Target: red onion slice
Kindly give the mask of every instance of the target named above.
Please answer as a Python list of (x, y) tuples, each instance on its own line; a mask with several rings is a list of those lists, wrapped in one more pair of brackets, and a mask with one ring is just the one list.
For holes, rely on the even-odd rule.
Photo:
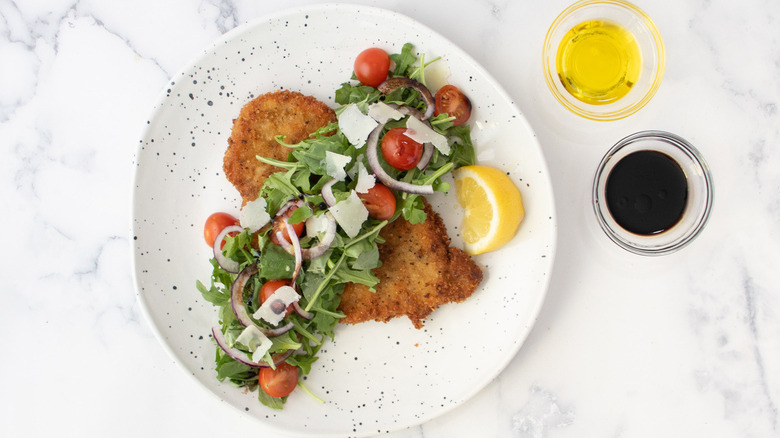
[(254, 326), (267, 337), (273, 337), (285, 333), (294, 327), (293, 323), (291, 322), (281, 327), (273, 329), (269, 329), (262, 327), (254, 322), (247, 311), (243, 298), (243, 291), (250, 277), (258, 272), (258, 268), (256, 264), (250, 264), (244, 268), (234, 281), (231, 287), (231, 307), (238, 321), (245, 327)]
[[(299, 239), (293, 227), (288, 223), (286, 218), (284, 218), (283, 223), (290, 239), (290, 242), (293, 248), (293, 254), (295, 258), (295, 266), (291, 281), (291, 286), (296, 290), (296, 280), (301, 270), (303, 257)], [(285, 240), (281, 232), (277, 232), (277, 238), (280, 242)]]
[(300, 199), (292, 199), (284, 204), (277, 212), (274, 218), (278, 218), (284, 215), (288, 210), (294, 206), (296, 207), (300, 207), (304, 204), (302, 200)]
[(300, 306), (299, 301), (298, 303), (297, 301), (293, 303), (293, 307), (297, 314), (304, 318), (305, 319), (310, 320), (314, 317), (313, 313), (307, 311)]
[[(424, 170), (429, 163), (433, 155), (434, 147), (431, 143), (423, 143), (423, 153), (416, 167), (420, 170)], [(422, 121), (431, 128), (431, 124), (427, 121), (424, 121), (422, 113), (416, 108), (404, 105), (404, 106), (393, 105), (394, 108), (404, 115), (410, 116)]]
[(434, 146), (430, 143), (425, 143), (423, 146), (423, 152), (421, 156), (420, 160), (416, 166), (420, 170), (424, 170), (430, 162), (433, 155), (434, 150)]
[(429, 195), (434, 193), (433, 184), (423, 185), (418, 185), (396, 180), (386, 173), (379, 161), (377, 149), (379, 136), (384, 128), (385, 124), (379, 124), (371, 133), (367, 140), (367, 150), (366, 155), (369, 165), (376, 176), (381, 182), (389, 188), (400, 191), (415, 194)]
[(434, 97), (425, 85), (415, 80), (401, 77), (396, 77), (394, 78), (389, 78), (377, 87), (382, 93), (387, 94), (399, 88), (405, 87), (408, 88), (412, 88), (418, 91), (426, 104), (426, 111), (420, 119), (425, 120), (429, 118), (433, 115), (435, 107)]
[(337, 181), (334, 177), (324, 185), (321, 190), (321, 194), (325, 203), (329, 208), (336, 204), (337, 201), (332, 191), (332, 187)]
[(238, 225), (231, 225), (224, 228), (215, 238), (213, 246), (213, 253), (216, 260), (220, 267), (226, 271), (232, 273), (239, 273), (239, 263), (233, 260), (228, 258), (224, 255), (221, 247), (224, 240), (230, 233), (237, 232), (239, 233), (243, 231), (242, 227)]
[[(330, 247), (336, 236), (337, 228), (337, 223), (330, 212), (325, 212), (325, 216), (328, 221), (328, 226), (325, 233), (320, 241), (316, 245), (309, 248), (301, 248), (301, 256), (302, 260), (311, 260), (324, 254)], [(285, 251), (292, 255), (295, 255), (295, 250), (293, 245), (285, 239), (281, 239), (280, 244)], [(279, 240), (279, 235), (277, 235), (277, 240)]]
[(265, 335), (270, 338), (276, 336), (283, 334), (293, 329), (294, 327), (294, 323), (290, 322), (278, 328), (267, 330), (265, 330)]
[(234, 281), (231, 287), (231, 307), (237, 319), (244, 327), (255, 326), (267, 336), (267, 330), (259, 326), (250, 318), (243, 300), (243, 291), (250, 277), (258, 272), (258, 268), (256, 264), (250, 264), (245, 267)]
[[(256, 362), (252, 361), (248, 354), (235, 348), (229, 347), (219, 327), (212, 327), (212, 334), (217, 344), (228, 356), (237, 361), (253, 368), (270, 368), (271, 365), (262, 361)], [(294, 351), (289, 349), (288, 351), (271, 355), (275, 367), (287, 360), (291, 356)]]
[(337, 226), (335, 219), (330, 212), (325, 212), (324, 214), (327, 221), (327, 227), (325, 233), (316, 245), (302, 250), (302, 258), (308, 260), (314, 259), (324, 254), (330, 247), (336, 236)]

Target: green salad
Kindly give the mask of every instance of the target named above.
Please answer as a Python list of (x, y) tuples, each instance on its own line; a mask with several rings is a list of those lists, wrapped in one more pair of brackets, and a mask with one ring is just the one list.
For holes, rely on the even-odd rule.
[(257, 156), (258, 160), (285, 169), (266, 178), (258, 199), (244, 205), (239, 220), (223, 220), (218, 226), (221, 230), (215, 238), (210, 284), (196, 283), (203, 298), (217, 307), (219, 324), (211, 329), (216, 345), (216, 378), (255, 391), (262, 404), (280, 410), (296, 386), (318, 399), (303, 383), (325, 342), (334, 338), (336, 325), (344, 315), (338, 307), (346, 283), (360, 283), (374, 291), (379, 281), (372, 271), (381, 265), (379, 246), (383, 241), (380, 232), (388, 223), (401, 218), (415, 224), (426, 220), (421, 196), (451, 188), (440, 178), (457, 167), (474, 164), (474, 152), (466, 120), (472, 107), (463, 93), (440, 99), (426, 88), (425, 67), (436, 60), (426, 61), (423, 55), (417, 56), (411, 44), (405, 44), (400, 54), (386, 54), (382, 49), (369, 49), (357, 56), (352, 78), (335, 91), (337, 121), (321, 128), (299, 144), (288, 144), (282, 136), (276, 137), (280, 147), (290, 148), (287, 162)]

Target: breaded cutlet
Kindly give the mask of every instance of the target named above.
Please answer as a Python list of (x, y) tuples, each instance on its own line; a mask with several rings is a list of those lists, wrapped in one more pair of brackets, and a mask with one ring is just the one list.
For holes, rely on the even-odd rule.
[(290, 150), (278, 143), (274, 138), (278, 135), (283, 135), (285, 143), (294, 144), (303, 140), (318, 129), (337, 120), (333, 110), (323, 103), (312, 97), (296, 92), (282, 90), (261, 95), (246, 104), (241, 110), (238, 118), (234, 119), (231, 135), (228, 141), (228, 147), (223, 160), (223, 169), (228, 180), (237, 188), (245, 203), (257, 199), (264, 180), (273, 173), (284, 170), (278, 167), (262, 163), (255, 158), (258, 155), (286, 162)]
[(452, 302), (461, 302), (473, 294), (482, 279), (482, 271), (464, 251), (452, 246), (445, 225), (440, 217), (425, 200), (426, 221), (414, 225), (401, 218), (386, 226), (379, 234), (387, 240), (379, 246), (381, 266), (373, 271), (381, 281), (372, 293), (364, 284), (348, 283), (342, 295), (339, 309), (347, 316), (339, 322), (356, 323), (372, 320), (384, 322), (398, 316), (406, 315), (417, 329), (423, 327), (423, 319), (427, 317), (441, 304)]
[[(440, 305), (451, 302), (461, 302), (473, 294), (482, 279), (482, 272), (469, 256), (460, 249), (453, 247), (442, 219), (425, 200), (426, 221), (414, 225), (401, 218), (383, 228), (379, 234), (387, 241), (379, 246), (381, 266), (372, 272), (381, 280), (373, 293), (364, 285), (348, 283), (342, 295), (339, 309), (347, 315), (340, 322), (357, 323), (372, 320), (385, 322), (395, 317), (406, 315), (417, 329), (423, 327), (423, 320)], [(245, 203), (257, 199), (264, 180), (270, 175), (284, 169), (257, 161), (257, 155), (286, 161), (289, 150), (275, 141), (275, 135), (285, 135), (287, 144), (299, 142), (321, 127), (337, 119), (332, 110), (314, 98), (287, 91), (280, 91), (259, 96), (244, 106), (234, 124), (223, 166), (228, 179), (236, 186)]]

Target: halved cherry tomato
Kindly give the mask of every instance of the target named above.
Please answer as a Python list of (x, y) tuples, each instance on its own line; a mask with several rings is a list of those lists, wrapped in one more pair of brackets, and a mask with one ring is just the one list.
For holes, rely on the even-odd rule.
[[(264, 283), (259, 292), (260, 300), (261, 304), (267, 300), (276, 290), (283, 286), (291, 286), (290, 281), (284, 280), (271, 280)], [(292, 304), (287, 307), (285, 317), (290, 315), (294, 310), (293, 306)]]
[[(227, 213), (217, 212), (209, 216), (206, 221), (204, 227), (204, 237), (207, 244), (212, 248), (214, 244), (214, 241), (219, 233), (226, 227), (232, 225), (238, 225), (239, 223), (238, 219)], [(224, 246), (224, 241), (222, 245)]]
[(296, 366), (284, 362), (274, 369), (268, 368), (262, 368), (259, 372), (258, 380), (260, 385), (264, 392), (273, 397), (283, 397), (288, 395), (294, 390), (297, 385), (299, 372)]
[(394, 215), (396, 208), (396, 200), (391, 190), (382, 184), (377, 183), (365, 193), (359, 193), (357, 194), (369, 212), (369, 216), (378, 220), (388, 220)]
[(470, 101), (458, 88), (452, 85), (445, 85), (439, 89), (435, 95), (435, 104), (434, 115), (437, 116), (442, 113), (446, 113), (451, 117), (456, 117), (452, 122), (455, 127), (466, 122), (470, 118), (472, 107)]
[(360, 53), (357, 57), (354, 64), (354, 71), (358, 80), (364, 85), (375, 87), (379, 85), (387, 78), (391, 63), (389, 56), (385, 51), (379, 48), (369, 48)]
[[(271, 232), (270, 239), (273, 243), (279, 245), (279, 241), (277, 237), (277, 232), (281, 231), (285, 240), (289, 243), (290, 241), (290, 237), (284, 223), (280, 218), (276, 218), (273, 223), (273, 228)], [(305, 222), (301, 222), (296, 224), (290, 224), (293, 228), (296, 234), (296, 235), (300, 236), (303, 232), (305, 227)], [(298, 207), (291, 207), (284, 215), (285, 218), (289, 218), (290, 216)]]
[(384, 136), (381, 143), (382, 154), (387, 163), (399, 170), (408, 170), (414, 168), (420, 160), (423, 150), (423, 146), (419, 143), (405, 135), (406, 128), (399, 127), (389, 130)]

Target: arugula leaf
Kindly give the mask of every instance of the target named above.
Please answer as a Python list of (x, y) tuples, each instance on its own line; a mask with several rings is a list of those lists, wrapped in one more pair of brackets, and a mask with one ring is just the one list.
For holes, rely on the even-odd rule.
[(216, 362), (217, 379), (220, 381), (227, 379), (232, 383), (241, 386), (252, 385), (256, 384), (257, 378), (257, 371), (246, 365), (236, 361), (223, 352), (221, 349), (217, 348), (215, 363)]
[(270, 353), (283, 352), (291, 349), (295, 350), (299, 349), (302, 345), (298, 340), (293, 338), (293, 332), (289, 331), (281, 335), (272, 337), (271, 339), (273, 346), (269, 350)]
[(262, 390), (258, 390), (258, 400), (264, 405), (272, 409), (279, 410), (283, 409), (285, 403), (288, 397), (273, 397), (269, 395)]
[(371, 270), (381, 266), (381, 262), (379, 256), (379, 251), (377, 245), (373, 245), (369, 250), (361, 252), (355, 260), (351, 265), (352, 269), (359, 270)]
[(447, 131), (448, 136), (457, 138), (457, 147), (453, 147), (450, 156), (450, 161), (455, 164), (455, 168), (463, 166), (474, 165), (476, 161), (474, 148), (470, 134), (470, 126), (465, 124), (451, 127)]
[(424, 205), (422, 200), (419, 195), (411, 195), (403, 198), (400, 209), (403, 217), (412, 224), (422, 223), (426, 220), (427, 216), (424, 210)]
[(351, 269), (345, 266), (343, 266), (335, 273), (334, 278), (342, 283), (353, 283), (362, 284), (368, 286), (370, 291), (375, 292), (375, 286), (379, 283), (379, 279), (369, 270), (361, 270)]
[(292, 212), (288, 219), (288, 223), (292, 225), (301, 223), (313, 215), (313, 211), (308, 205), (304, 204), (304, 205), (298, 208)]
[(400, 54), (390, 54), (389, 56), (392, 62), (394, 62), (396, 66), (393, 72), (393, 76), (402, 76), (409, 77), (411, 73), (411, 66), (417, 61), (417, 57), (412, 53), (414, 46), (410, 43), (405, 43)]
[(216, 306), (223, 306), (227, 304), (229, 300), (229, 296), (222, 293), (213, 283), (210, 288), (206, 288), (204, 284), (198, 280), (196, 283), (197, 288), (201, 293), (204, 299), (212, 304)]
[(294, 355), (289, 358), (287, 362), (300, 368), (303, 375), (309, 374), (312, 364), (318, 360), (316, 354)]
[(359, 84), (357, 85), (353, 85), (349, 83), (343, 83), (341, 87), (335, 93), (335, 102), (343, 106), (336, 110), (337, 114), (348, 104), (357, 104), (359, 109), (365, 113), (369, 102), (374, 102), (380, 99), (381, 93), (376, 88)]
[(266, 199), (267, 205), (267, 210), (269, 214), (274, 213), (285, 203), (290, 199), (295, 198), (301, 195), (300, 190), (292, 183), (291, 178), (295, 172), (278, 172), (271, 175), (266, 179), (261, 190), (260, 195)]
[(291, 279), (294, 271), (295, 263), (295, 258), (279, 246), (274, 244), (267, 244), (259, 261), (259, 275), (264, 278), (273, 279)]

